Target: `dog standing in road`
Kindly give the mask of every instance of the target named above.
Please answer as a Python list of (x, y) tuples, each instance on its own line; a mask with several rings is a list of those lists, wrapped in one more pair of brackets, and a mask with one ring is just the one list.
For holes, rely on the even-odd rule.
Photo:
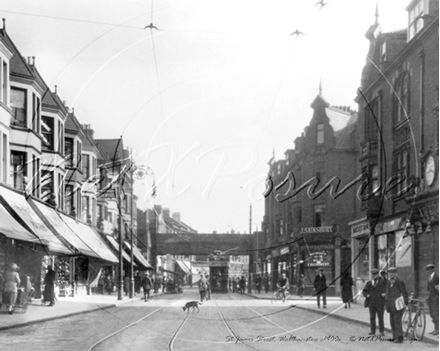
[(200, 304), (201, 306), (202, 302), (196, 301), (189, 301), (191, 302), (187, 302), (183, 308), (183, 311), (187, 310), (187, 313), (189, 313), (189, 310), (191, 307), (193, 312), (196, 308), (199, 313), (199, 309), (198, 305)]

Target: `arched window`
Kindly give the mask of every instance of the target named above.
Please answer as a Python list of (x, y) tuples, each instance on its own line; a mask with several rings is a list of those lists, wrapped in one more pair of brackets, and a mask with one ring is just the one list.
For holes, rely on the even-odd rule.
[(395, 88), (394, 108), (395, 118), (395, 123), (397, 124), (409, 117), (410, 111), (410, 98), (409, 79), (409, 75), (406, 71), (399, 79)]

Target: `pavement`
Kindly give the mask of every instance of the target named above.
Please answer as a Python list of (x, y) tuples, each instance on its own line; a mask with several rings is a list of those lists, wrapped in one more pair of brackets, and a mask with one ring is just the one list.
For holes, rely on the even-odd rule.
[[(327, 297), (327, 308), (325, 309), (317, 307), (316, 297), (310, 296), (304, 296), (301, 299), (299, 296), (291, 295), (288, 300), (291, 305), (297, 308), (313, 312), (322, 315), (328, 315), (334, 318), (352, 322), (363, 325), (369, 328), (370, 324), (369, 309), (359, 304), (351, 304), (351, 308), (344, 308), (345, 305), (342, 302), (340, 297)], [(424, 337), (422, 342), (438, 345), (440, 337), (427, 334), (434, 330), (434, 325), (428, 312), (426, 315), (426, 327)], [(389, 319), (389, 314), (385, 312), (384, 317), (385, 331), (387, 336), (391, 334), (392, 332)], [(256, 294), (245, 294), (258, 299), (271, 299), (271, 293), (264, 293)], [(376, 330), (377, 334), (378, 336), (378, 330)]]
[[(28, 305), (28, 309), (24, 312), (22, 308), (17, 308), (12, 316), (8, 314), (4, 304), (0, 309), (0, 331), (3, 330), (27, 325), (35, 323), (63, 318), (79, 314), (91, 312), (97, 310), (111, 308), (123, 304), (139, 301), (143, 298), (143, 293), (137, 294), (132, 298), (124, 295), (122, 300), (118, 300), (117, 292), (109, 295), (104, 295), (100, 294), (83, 296), (69, 297), (59, 297), (54, 306), (50, 307), (47, 305), (43, 306), (40, 299), (35, 299), (32, 303)], [(164, 293), (150, 293), (150, 298), (154, 299)]]

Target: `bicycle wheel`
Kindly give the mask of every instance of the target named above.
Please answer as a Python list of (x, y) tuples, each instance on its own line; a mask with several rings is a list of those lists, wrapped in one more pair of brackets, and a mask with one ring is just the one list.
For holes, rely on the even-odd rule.
[(422, 341), (424, 334), (426, 326), (426, 317), (424, 313), (425, 312), (419, 311), (416, 315), (414, 322), (413, 329), (414, 339), (415, 337), (418, 341)]
[(411, 334), (411, 314), (408, 309), (406, 309), (402, 317), (402, 328), (405, 336), (407, 336), (410, 332)]

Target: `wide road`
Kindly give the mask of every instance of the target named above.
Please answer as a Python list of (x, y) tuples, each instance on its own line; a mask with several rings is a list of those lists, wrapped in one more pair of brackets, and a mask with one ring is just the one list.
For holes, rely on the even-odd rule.
[(139, 302), (124, 304), (118, 307), (98, 311), (0, 332), (0, 349), (10, 351), (42, 350), (46, 351), (75, 350), (84, 351), (125, 350), (177, 350), (202, 351), (227, 350), (364, 350), (433, 350), (439, 347), (419, 342), (396, 344), (381, 340), (367, 340), (368, 328), (357, 324), (347, 322), (291, 307), (292, 302), (284, 304), (279, 301), (273, 304), (268, 300), (257, 300), (243, 295), (233, 294), (213, 294), (213, 299), (200, 305), (200, 313), (183, 313), (182, 306), (188, 301), (197, 300), (198, 296), (195, 290), (186, 290), (183, 294), (162, 296), (147, 303)]

